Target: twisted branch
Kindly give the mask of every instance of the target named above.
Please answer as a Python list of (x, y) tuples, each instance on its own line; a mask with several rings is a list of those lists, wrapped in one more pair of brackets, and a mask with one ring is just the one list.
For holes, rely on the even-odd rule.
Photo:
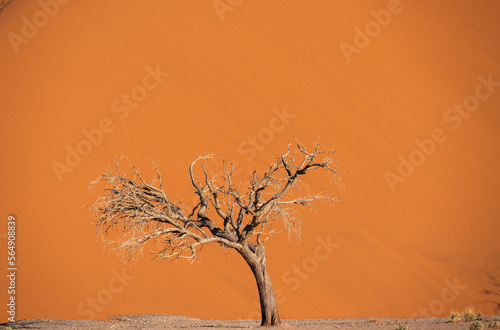
[[(271, 225), (276, 219), (281, 219), (289, 235), (295, 235), (299, 240), (301, 236), (301, 218), (296, 206), (311, 208), (319, 200), (331, 202), (339, 200), (333, 195), (326, 193), (311, 195), (302, 193), (308, 188), (299, 178), (313, 170), (324, 169), (342, 190), (337, 163), (331, 157), (334, 152), (333, 148), (321, 152), (319, 143), (315, 143), (309, 150), (297, 140), (294, 147), (289, 142), (285, 153), (280, 153), (274, 157), (269, 167), (262, 175), (255, 169), (250, 175), (249, 181), (241, 188), (234, 184), (234, 165), (222, 161), (222, 171), (210, 176), (206, 163), (201, 165), (202, 181), (197, 180), (196, 169), (198, 161), (218, 162), (213, 155), (200, 156), (189, 166), (189, 178), (200, 203), (185, 211), (180, 203), (175, 204), (169, 199), (162, 182), (162, 176), (156, 164), (150, 160), (155, 172), (154, 178), (149, 183), (141, 172), (140, 166), (129, 164), (133, 174), (129, 178), (119, 165), (122, 159), (116, 160), (114, 172), (109, 168), (90, 184), (91, 190), (101, 182), (105, 187), (104, 194), (88, 207), (92, 210), (95, 221), (96, 234), (100, 234), (112, 251), (121, 257), (122, 261), (127, 262), (139, 256), (147, 244), (153, 249), (155, 258), (166, 260), (184, 259), (194, 261), (205, 244), (215, 243), (238, 250), (248, 249), (254, 253), (267, 239), (261, 240), (262, 235), (271, 236), (274, 232)], [(254, 235), (255, 241), (250, 241)]]

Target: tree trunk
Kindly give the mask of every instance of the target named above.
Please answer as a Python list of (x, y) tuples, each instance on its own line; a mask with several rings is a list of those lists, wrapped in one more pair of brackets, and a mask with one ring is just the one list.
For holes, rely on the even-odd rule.
[(281, 323), (278, 312), (276, 300), (271, 280), (267, 271), (265, 251), (263, 245), (257, 246), (255, 254), (247, 249), (244, 251), (240, 252), (252, 270), (255, 277), (258, 289), (261, 308), (261, 317), (262, 319), (261, 326), (279, 326)]

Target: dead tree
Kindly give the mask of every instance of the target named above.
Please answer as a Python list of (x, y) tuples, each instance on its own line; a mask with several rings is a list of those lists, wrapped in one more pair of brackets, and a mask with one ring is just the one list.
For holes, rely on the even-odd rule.
[(162, 177), (154, 161), (155, 178), (150, 182), (146, 181), (139, 167), (130, 165), (134, 175), (129, 179), (116, 161), (115, 172), (109, 168), (90, 184), (91, 189), (103, 180), (106, 190), (91, 207), (95, 220), (96, 233), (101, 233), (124, 262), (134, 259), (148, 243), (157, 259), (174, 260), (178, 259), (195, 260), (205, 244), (214, 243), (236, 250), (250, 267), (255, 277), (259, 293), (263, 326), (281, 324), (270, 275), (267, 270), (264, 243), (273, 232), (271, 225), (277, 219), (281, 219), (289, 234), (301, 238), (301, 220), (295, 206), (310, 207), (318, 200), (337, 201), (336, 197), (328, 193), (308, 194), (308, 187), (301, 182), (301, 178), (312, 171), (320, 169), (325, 170), (341, 189), (340, 176), (333, 156), (334, 149), (321, 151), (319, 143), (315, 143), (309, 150), (297, 140), (292, 149), (289, 143), (285, 152), (273, 157), (271, 165), (262, 175), (255, 169), (250, 175), (249, 181), (241, 187), (235, 183), (234, 164), (220, 159), (222, 170), (212, 176), (207, 168), (207, 160), (218, 160), (211, 155), (197, 158), (189, 167), (189, 178), (199, 201), (197, 205), (186, 210), (180, 202), (173, 203), (163, 187)]

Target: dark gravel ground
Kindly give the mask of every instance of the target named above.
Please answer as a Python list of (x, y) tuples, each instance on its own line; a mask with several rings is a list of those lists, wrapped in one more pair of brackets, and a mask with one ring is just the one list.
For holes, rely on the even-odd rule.
[[(149, 314), (147, 315), (132, 315), (117, 317), (105, 321), (101, 320), (44, 319), (22, 320), (12, 323), (1, 324), (1, 329), (48, 329), (146, 329), (169, 328), (188, 328), (207, 329), (223, 327), (227, 329), (255, 328), (260, 326), (260, 320), (220, 320), (198, 319), (166, 314)], [(362, 329), (395, 329), (398, 324), (405, 324), (411, 329), (468, 329), (471, 322), (449, 323), (447, 318), (409, 319), (387, 319), (381, 318), (371, 319), (365, 318), (363, 319), (292, 319), (282, 320), (282, 328), (323, 329), (341, 328)], [(496, 320), (500, 321), (500, 315), (481, 317), (481, 321), (486, 330), (490, 321)]]

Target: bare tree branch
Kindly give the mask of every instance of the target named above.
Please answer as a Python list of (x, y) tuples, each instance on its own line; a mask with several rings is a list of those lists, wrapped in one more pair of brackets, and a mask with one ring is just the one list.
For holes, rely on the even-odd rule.
[[(126, 263), (141, 254), (145, 246), (152, 248), (156, 258), (171, 260), (179, 259), (196, 260), (199, 252), (205, 244), (215, 243), (241, 251), (248, 249), (254, 254), (273, 232), (270, 225), (277, 219), (281, 219), (289, 235), (295, 235), (299, 240), (301, 236), (301, 219), (296, 207), (312, 208), (316, 202), (321, 200), (331, 202), (339, 200), (330, 193), (307, 194), (307, 187), (299, 178), (314, 170), (324, 169), (341, 190), (339, 169), (332, 157), (334, 149), (320, 151), (320, 144), (316, 143), (309, 149), (297, 140), (294, 146), (289, 142), (285, 153), (281, 152), (275, 156), (266, 171), (261, 174), (256, 168), (250, 175), (248, 183), (241, 188), (235, 184), (234, 164), (227, 164), (222, 158), (222, 170), (211, 175), (208, 169), (208, 162), (220, 162), (213, 155), (199, 156), (189, 167), (189, 178), (199, 201), (196, 205), (189, 210), (184, 211), (180, 203), (174, 204), (169, 198), (164, 187), (161, 174), (156, 164), (151, 161), (155, 176), (151, 181), (147, 181), (141, 170), (141, 166), (129, 164), (133, 176), (128, 177), (121, 167), (121, 158), (115, 162), (114, 171), (109, 168), (89, 185), (92, 189), (100, 183), (105, 185), (104, 195), (100, 197), (89, 207), (94, 213), (96, 234), (101, 234), (107, 245)], [(196, 173), (201, 173), (201, 180), (197, 179)], [(255, 234), (255, 242), (250, 241)], [(198, 167), (200, 161), (206, 162)], [(268, 236), (263, 241), (261, 236)]]

